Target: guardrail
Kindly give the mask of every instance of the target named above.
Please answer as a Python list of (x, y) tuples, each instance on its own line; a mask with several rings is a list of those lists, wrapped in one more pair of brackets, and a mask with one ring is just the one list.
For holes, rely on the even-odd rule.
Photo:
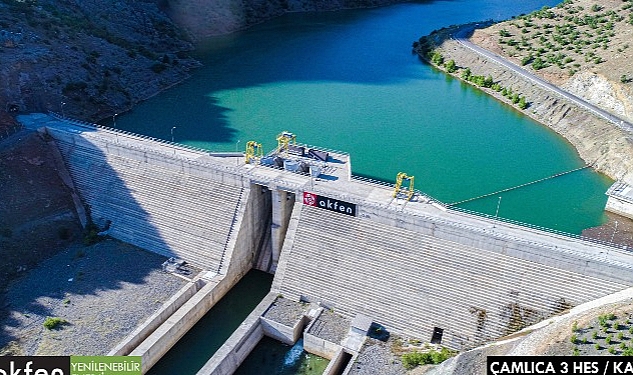
[[(506, 223), (570, 238), (589, 242), (617, 250), (631, 252), (633, 249), (616, 245), (610, 242), (600, 240), (537, 225), (469, 210), (449, 205), (431, 196), (416, 189), (415, 195), (423, 197), (429, 202), (434, 203), (448, 210), (484, 218), (502, 223)], [(204, 149), (175, 143), (118, 129), (111, 128), (78, 120), (69, 119), (53, 112), (48, 112), (52, 117), (84, 128), (103, 130), (159, 143), (168, 147), (176, 149), (183, 149), (209, 155), (209, 151)], [(213, 164), (190, 159), (176, 155), (167, 155), (159, 151), (131, 144), (127, 144), (126, 147), (158, 155), (170, 157), (202, 168), (225, 172), (238, 177), (244, 177), (244, 174), (239, 172), (237, 167), (230, 167), (218, 164)], [(350, 195), (321, 189), (315, 186), (312, 190), (323, 193), (335, 198), (351, 202), (356, 202), (382, 209), (395, 210), (396, 208), (389, 204), (383, 204), (376, 202), (363, 201), (357, 197)], [(295, 191), (305, 190), (308, 184), (289, 183), (278, 178), (269, 178), (261, 176), (251, 178), (260, 183), (272, 184)], [(396, 184), (359, 175), (351, 175), (351, 179), (361, 183), (394, 189)], [(343, 152), (302, 144), (302, 146), (344, 155), (350, 155)], [(261, 165), (269, 168), (284, 170), (284, 168), (274, 165)], [(294, 173), (309, 177), (309, 173), (299, 171)], [(413, 211), (408, 213), (418, 217)]]
[(140, 134), (127, 131), (121, 129), (113, 128), (93, 123), (86, 122), (81, 120), (73, 119), (64, 116), (52, 111), (48, 111), (49, 115), (59, 120), (78, 126), (94, 130), (97, 129), (135, 137), (160, 143), (169, 147), (187, 150), (208, 154), (212, 151), (209, 150), (193, 146), (177, 143), (162, 139)]

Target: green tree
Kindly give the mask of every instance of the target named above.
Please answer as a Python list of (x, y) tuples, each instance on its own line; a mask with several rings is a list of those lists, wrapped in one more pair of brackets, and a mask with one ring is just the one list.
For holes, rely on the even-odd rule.
[(457, 67), (455, 61), (451, 59), (445, 65), (446, 71), (449, 73), (454, 73), (457, 69)]
[(435, 51), (433, 54), (431, 59), (432, 63), (438, 66), (441, 66), (443, 63), (443, 57), (439, 52)]
[(518, 107), (523, 110), (527, 108), (527, 103), (525, 97), (520, 97), (518, 104)]
[(462, 79), (468, 81), (470, 78), (472, 73), (470, 69), (471, 68), (467, 68), (462, 72), (461, 77)]
[(493, 78), (490, 74), (484, 81), (483, 86), (487, 88), (491, 88), (493, 84), (494, 83)]

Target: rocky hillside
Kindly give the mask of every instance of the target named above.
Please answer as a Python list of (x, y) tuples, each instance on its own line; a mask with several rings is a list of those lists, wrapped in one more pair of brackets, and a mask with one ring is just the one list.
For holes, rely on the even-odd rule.
[(470, 40), (511, 60), (550, 81), (606, 110), (633, 120), (633, 0), (565, 0), (556, 7), (543, 9), (476, 31)]
[(0, 253), (2, 266), (0, 272), (0, 292), (10, 279), (57, 252), (61, 248), (80, 238), (82, 229), (76, 216), (69, 189), (62, 181), (58, 175), (51, 151), (45, 140), (35, 133), (24, 131), (0, 143), (0, 190), (2, 194), (0, 201)]
[[(0, 83), (0, 110), (10, 113), (43, 111), (52, 110), (85, 120), (95, 121), (132, 108), (136, 104), (189, 77), (188, 71), (200, 64), (187, 54), (194, 48), (190, 41), (208, 36), (233, 32), (287, 12), (332, 10), (346, 8), (371, 7), (395, 3), (403, 0), (144, 0), (121, 0), (113, 2), (101, 0), (0, 0)], [(6, 121), (0, 118), (0, 126), (6, 126)]]
[(141, 1), (125, 0), (113, 2), (97, 0), (0, 0), (0, 109), (9, 112), (27, 112), (53, 110), (88, 120), (96, 120), (126, 109), (187, 77), (190, 69), (199, 64), (186, 53), (193, 48), (185, 34), (168, 18), (155, 1)]

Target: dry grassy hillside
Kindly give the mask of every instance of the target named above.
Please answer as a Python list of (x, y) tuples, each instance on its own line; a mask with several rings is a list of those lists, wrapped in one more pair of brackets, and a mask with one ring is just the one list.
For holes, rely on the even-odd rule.
[(470, 40), (505, 57), (576, 94), (584, 97), (595, 104), (613, 112), (633, 119), (633, 0), (608, 0), (604, 1), (584, 0), (566, 0), (554, 8), (545, 7), (540, 10), (476, 31)]

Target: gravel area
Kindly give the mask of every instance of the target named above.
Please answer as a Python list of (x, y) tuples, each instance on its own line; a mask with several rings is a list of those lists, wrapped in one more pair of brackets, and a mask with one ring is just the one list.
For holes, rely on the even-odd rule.
[(275, 301), (263, 315), (266, 318), (285, 325), (291, 327), (306, 313), (307, 313), (308, 305), (304, 303), (292, 301), (282, 297), (278, 297)]
[(394, 340), (390, 339), (386, 343), (375, 339), (368, 338), (351, 368), (350, 375), (372, 375), (376, 374), (387, 375), (403, 375), (407, 373), (402, 364), (400, 358), (392, 353), (391, 346)]
[(329, 310), (324, 310), (311, 327), (308, 333), (333, 343), (339, 344), (347, 335), (350, 328), (351, 320), (335, 313)]
[[(82, 244), (73, 244), (11, 283), (5, 295), (6, 304), (2, 310), (2, 332), (0, 338), (3, 355), (104, 355), (148, 317), (186, 283), (184, 279), (162, 271), (161, 266), (166, 258), (112, 239), (107, 239), (87, 248)], [(59, 317), (67, 322), (50, 331), (42, 325), (47, 317)]]

